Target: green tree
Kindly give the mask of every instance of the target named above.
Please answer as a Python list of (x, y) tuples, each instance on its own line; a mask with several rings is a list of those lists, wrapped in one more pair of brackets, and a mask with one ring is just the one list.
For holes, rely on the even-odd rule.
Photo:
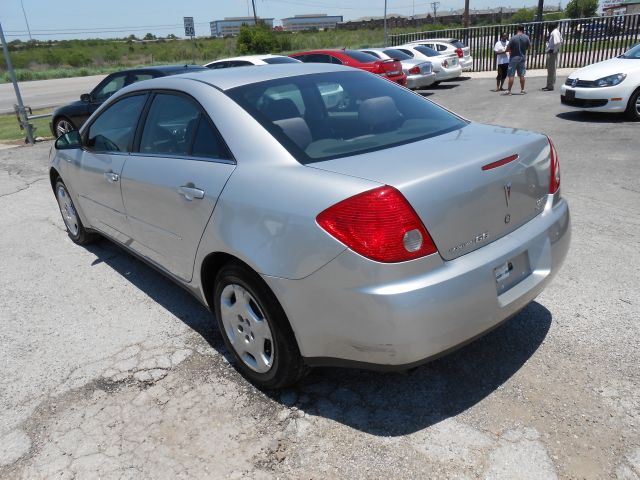
[(266, 53), (270, 53), (273, 49), (276, 43), (275, 34), (268, 26), (262, 23), (251, 26), (245, 25), (241, 26), (237, 42), (238, 48), (242, 54), (255, 53), (259, 54)]
[(596, 15), (598, 7), (598, 0), (570, 0), (567, 4), (565, 9), (566, 15), (570, 18), (581, 18), (597, 16)]
[(156, 38), (156, 36), (151, 33), (147, 33), (144, 37), (143, 39), (146, 40), (155, 40)]
[(511, 17), (510, 22), (515, 24), (520, 23), (525, 23), (534, 21), (535, 13), (533, 9), (525, 8), (521, 8), (514, 13)]

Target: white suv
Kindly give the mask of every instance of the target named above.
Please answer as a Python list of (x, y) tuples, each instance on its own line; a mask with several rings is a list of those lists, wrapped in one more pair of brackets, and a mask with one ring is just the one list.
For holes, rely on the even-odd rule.
[(470, 48), (459, 40), (454, 38), (438, 38), (434, 39), (426, 39), (413, 41), (409, 44), (417, 44), (424, 45), (441, 53), (454, 53), (458, 55), (459, 61), (463, 71), (471, 71), (473, 66), (473, 58), (470, 53)]

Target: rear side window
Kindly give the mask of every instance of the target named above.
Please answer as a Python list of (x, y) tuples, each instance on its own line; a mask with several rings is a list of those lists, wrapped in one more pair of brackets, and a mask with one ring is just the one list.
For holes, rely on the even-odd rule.
[(147, 95), (137, 95), (124, 98), (116, 102), (101, 113), (91, 125), (87, 135), (87, 148), (92, 151), (97, 152), (127, 152), (133, 141), (136, 126), (146, 99)]
[[(432, 137), (462, 128), (466, 125), (465, 121), (427, 100), (376, 75), (355, 70), (350, 72), (319, 73), (250, 84), (228, 90), (227, 94), (259, 122), (301, 163), (306, 164), (379, 150)], [(363, 155), (361, 159), (365, 162), (367, 157)]]
[(145, 154), (163, 154), (169, 156), (195, 156), (209, 158), (229, 158), (227, 151), (219, 136), (195, 101), (185, 96), (160, 93), (155, 96), (148, 112), (140, 142), (139, 152)]

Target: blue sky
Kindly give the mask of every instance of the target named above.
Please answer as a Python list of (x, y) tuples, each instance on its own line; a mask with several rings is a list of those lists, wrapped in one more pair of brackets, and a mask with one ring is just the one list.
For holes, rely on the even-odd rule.
[[(65, 0), (58, 2), (51, 0), (22, 0), (33, 38), (43, 40), (69, 38), (103, 38), (124, 37), (130, 34), (141, 36), (148, 32), (158, 35), (174, 34), (180, 36), (184, 34), (182, 23), (183, 16), (192, 16), (196, 25), (196, 36), (207, 36), (209, 32), (208, 22), (226, 17), (251, 15), (251, 0), (181, 0), (177, 1), (155, 0)], [(277, 20), (298, 14), (325, 13), (332, 15), (343, 15), (346, 20), (367, 16), (382, 16), (385, 0), (255, 0), (258, 15), (262, 17), (273, 17)], [(21, 5), (21, 0), (0, 0), (0, 21), (8, 41), (18, 38), (28, 40), (27, 28)], [(431, 8), (428, 1), (408, 0), (387, 0), (389, 13), (408, 15), (426, 13)], [(512, 0), (503, 4), (500, 0), (471, 0), (471, 9), (504, 6), (521, 7), (526, 3), (522, 0)], [(465, 0), (440, 0), (439, 11), (462, 8)], [(538, 3), (530, 0), (526, 4)]]

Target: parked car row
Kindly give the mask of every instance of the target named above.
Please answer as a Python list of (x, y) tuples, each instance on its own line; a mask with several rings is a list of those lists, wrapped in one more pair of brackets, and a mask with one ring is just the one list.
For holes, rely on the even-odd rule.
[[(81, 95), (80, 100), (56, 109), (53, 113), (50, 128), (55, 137), (80, 127), (87, 119), (103, 102), (120, 89), (138, 81), (195, 71), (208, 69), (221, 69), (235, 67), (290, 63), (329, 63), (346, 65), (380, 75), (394, 82), (412, 89), (424, 88), (431, 85), (436, 85), (441, 81), (456, 78), (471, 61), (468, 47), (464, 47), (455, 39), (438, 39), (424, 46), (421, 41), (414, 42), (405, 49), (366, 49), (360, 50), (338, 49), (318, 50), (294, 53), (289, 56), (279, 55), (249, 55), (215, 60), (202, 66), (192, 65), (175, 65), (148, 67), (117, 72), (109, 75), (89, 93)], [(459, 65), (456, 55), (466, 62)]]

